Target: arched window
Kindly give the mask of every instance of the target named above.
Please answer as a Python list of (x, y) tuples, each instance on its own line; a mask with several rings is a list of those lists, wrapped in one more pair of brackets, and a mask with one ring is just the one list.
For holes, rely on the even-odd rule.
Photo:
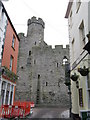
[(63, 65), (65, 65), (65, 64), (68, 60), (66, 56), (64, 56), (63, 61)]

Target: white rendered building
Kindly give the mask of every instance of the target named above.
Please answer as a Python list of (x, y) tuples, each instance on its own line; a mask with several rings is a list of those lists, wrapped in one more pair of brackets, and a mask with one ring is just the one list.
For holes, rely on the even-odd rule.
[(1, 65), (2, 51), (2, 46), (4, 43), (5, 36), (7, 23), (7, 18), (5, 12), (3, 11), (3, 7), (1, 1), (0, 2), (0, 65)]
[[(90, 56), (87, 51), (86, 51), (83, 49), (86, 44), (87, 44), (89, 39), (88, 40), (87, 34), (89, 33), (90, 29), (90, 0), (72, 0), (72, 1), (70, 0), (68, 4), (67, 10), (66, 13), (65, 18), (68, 18), (68, 25), (69, 35), (70, 53), (70, 63), (71, 77), (73, 74), (74, 78), (76, 75), (77, 79), (75, 81), (71, 79), (71, 88), (72, 110), (72, 114), (73, 118), (77, 118), (79, 117), (83, 118), (84, 117), (88, 117), (90, 113), (90, 77), (89, 73), (90, 69)], [(87, 75), (81, 75), (81, 70), (85, 71), (83, 70), (87, 69)]]

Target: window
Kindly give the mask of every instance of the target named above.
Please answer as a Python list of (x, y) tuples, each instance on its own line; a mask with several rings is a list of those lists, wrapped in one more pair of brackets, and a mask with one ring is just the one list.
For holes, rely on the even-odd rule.
[(9, 91), (6, 92), (6, 97), (5, 104), (8, 105), (9, 95)]
[(12, 104), (13, 92), (11, 92), (10, 101), (10, 105), (12, 105)]
[(40, 79), (40, 74), (38, 74), (38, 79)]
[(76, 13), (78, 13), (81, 3), (81, 0), (77, 0), (76, 5), (76, 9), (77, 9)]
[(58, 64), (57, 62), (57, 66), (58, 68)]
[(65, 64), (68, 60), (66, 56), (64, 56), (63, 61), (63, 65), (65, 65)]
[(13, 34), (12, 45), (13, 49), (15, 46), (15, 36)]
[(13, 56), (11, 54), (10, 61), (10, 69), (12, 72), (13, 68)]
[(74, 50), (74, 46), (75, 40), (73, 38), (72, 43), (72, 62), (74, 62), (74, 57), (75, 53)]
[(29, 51), (29, 57), (31, 55), (31, 51)]
[[(0, 19), (1, 21), (2, 12), (3, 11), (0, 11)], [(0, 5), (0, 10), (2, 9)]]
[(36, 45), (36, 40), (34, 44)]
[(90, 100), (90, 90), (88, 90), (89, 102)]
[(0, 38), (0, 43), (1, 41), (1, 36)]
[(34, 60), (34, 64), (36, 64), (36, 60)]
[(58, 87), (60, 87), (60, 79), (58, 82)]
[(84, 26), (84, 22), (82, 21), (79, 27), (80, 38), (80, 42), (81, 50), (85, 45), (85, 35)]
[(46, 82), (46, 86), (48, 86), (48, 82)]

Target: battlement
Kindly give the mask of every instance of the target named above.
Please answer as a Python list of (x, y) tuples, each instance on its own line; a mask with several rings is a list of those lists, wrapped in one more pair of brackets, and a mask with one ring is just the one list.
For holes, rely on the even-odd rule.
[(55, 45), (55, 49), (63, 49), (63, 45)]
[(31, 19), (28, 19), (28, 23), (27, 24), (28, 26), (32, 24), (33, 23), (39, 24), (42, 25), (43, 28), (45, 28), (45, 24), (43, 20), (40, 18), (37, 19), (34, 15)]
[(23, 33), (19, 33), (18, 36), (20, 39), (24, 38), (25, 36), (25, 34)]
[(69, 45), (66, 45), (66, 48), (63, 47), (63, 45), (56, 45), (55, 48), (56, 49), (62, 50), (61, 49), (63, 50), (64, 49), (69, 49)]

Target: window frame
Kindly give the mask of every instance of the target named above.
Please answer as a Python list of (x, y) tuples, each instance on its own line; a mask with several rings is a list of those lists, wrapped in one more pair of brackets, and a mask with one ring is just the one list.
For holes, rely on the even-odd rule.
[(13, 71), (13, 68), (14, 58), (11, 54), (10, 59), (10, 69), (9, 67), (10, 71)]
[(80, 41), (81, 51), (82, 49), (85, 45), (86, 44), (85, 39), (85, 32), (84, 21), (82, 20), (79, 26), (79, 31)]
[(13, 34), (12, 43), (12, 48), (15, 49), (15, 36)]
[(77, 0), (76, 3), (76, 12), (77, 14), (79, 10), (81, 5), (81, 0)]

